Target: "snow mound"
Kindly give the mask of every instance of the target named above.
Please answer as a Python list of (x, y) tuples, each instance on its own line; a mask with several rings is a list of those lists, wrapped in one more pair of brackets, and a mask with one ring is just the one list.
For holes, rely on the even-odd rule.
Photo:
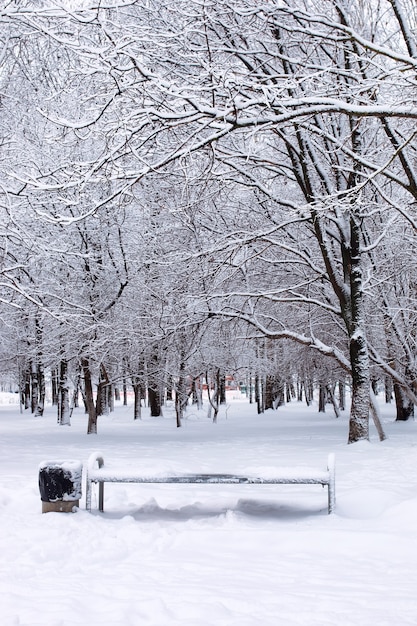
[(364, 519), (380, 517), (384, 512), (395, 504), (399, 499), (397, 495), (390, 491), (372, 488), (364, 488), (360, 489), (354, 489), (337, 496), (337, 514), (343, 517), (358, 519)]

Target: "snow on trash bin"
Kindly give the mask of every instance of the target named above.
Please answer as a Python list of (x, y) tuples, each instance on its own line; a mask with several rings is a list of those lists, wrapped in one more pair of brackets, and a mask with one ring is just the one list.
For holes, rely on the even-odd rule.
[(42, 513), (54, 511), (57, 512), (72, 512), (75, 507), (79, 507), (79, 501), (81, 497), (82, 467), (81, 461), (43, 461), (39, 466), (39, 487), (42, 504)]

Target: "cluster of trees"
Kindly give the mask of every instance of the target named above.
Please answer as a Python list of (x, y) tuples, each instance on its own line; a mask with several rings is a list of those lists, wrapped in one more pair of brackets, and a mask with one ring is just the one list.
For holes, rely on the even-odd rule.
[(351, 385), (349, 443), (369, 437), (369, 414), (380, 429), (373, 391), (379, 379), (394, 393), (398, 419), (409, 419), (417, 399), (415, 254), (417, 218), (417, 10), (413, 0), (107, 0), (73, 0), (65, 9), (53, 0), (5, 0), (0, 5), (0, 107), (1, 363), (20, 372), (34, 411), (42, 412), (44, 368), (54, 372), (61, 423), (68, 422), (70, 388), (81, 386), (89, 417), (88, 432), (93, 432), (112, 385), (128, 381), (135, 391), (135, 416), (145, 392), (154, 415), (160, 411), (161, 387), (175, 386), (178, 426), (191, 389), (203, 376), (218, 382), (224, 372), (248, 372), (265, 381), (263, 406), (276, 403), (295, 382), (309, 400), (314, 379), (334, 398), (334, 385)]

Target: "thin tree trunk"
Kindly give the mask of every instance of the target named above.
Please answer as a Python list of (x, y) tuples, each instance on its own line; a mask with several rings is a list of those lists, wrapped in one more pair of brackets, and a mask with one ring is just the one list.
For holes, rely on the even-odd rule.
[(35, 416), (39, 417), (43, 416), (45, 404), (46, 389), (44, 368), (43, 363), (39, 362), (37, 370), (38, 384), (38, 401), (36, 407)]
[(385, 402), (387, 403), (391, 403), (392, 399), (393, 389), (393, 382), (391, 377), (386, 375), (385, 380)]
[(257, 373), (255, 376), (255, 401), (257, 405), (257, 410), (258, 414), (260, 414), (264, 412), (264, 404), (262, 396), (262, 385), (260, 377)]
[(173, 401), (173, 389), (172, 376), (170, 375), (167, 376), (166, 389), (166, 400), (170, 402)]
[(158, 417), (162, 415), (161, 404), (161, 400), (159, 380), (159, 361), (157, 347), (154, 347), (153, 351), (149, 360), (148, 367), (148, 404), (150, 408), (150, 415), (153, 417)]
[(325, 385), (321, 382), (320, 381), (319, 388), (319, 400), (318, 411), (324, 413), (325, 413), (326, 397), (326, 389)]
[(182, 421), (184, 409), (187, 403), (188, 397), (186, 391), (185, 368), (185, 364), (183, 360), (180, 363), (178, 380), (176, 388), (175, 399), (176, 423), (177, 428), (182, 426)]
[(345, 381), (343, 380), (339, 380), (338, 384), (339, 398), (339, 407), (341, 411), (344, 411), (346, 406), (346, 388)]
[(313, 400), (314, 390), (313, 383), (311, 379), (308, 379), (304, 381), (304, 389), (306, 405), (311, 406)]
[(378, 407), (375, 395), (372, 389), (370, 391), (370, 406), (372, 418), (378, 434), (380, 441), (384, 441), (386, 438), (382, 425), (380, 418)]
[(127, 384), (125, 376), (123, 379), (123, 406), (127, 406), (128, 402), (127, 397)]
[(31, 376), (30, 395), (30, 399), (31, 413), (35, 413), (38, 400), (39, 393), (38, 374), (36, 364), (33, 360), (31, 363)]
[(84, 379), (84, 395), (83, 393), (84, 400), (88, 414), (88, 421), (87, 434), (97, 434), (97, 417), (96, 408), (94, 402), (93, 389), (91, 373), (89, 359), (84, 356), (81, 361), (81, 365)]
[(226, 404), (226, 377), (224, 372), (223, 371), (220, 375), (220, 369), (218, 374), (219, 380), (219, 403), (222, 404)]
[(330, 384), (326, 386), (326, 390), (328, 395), (329, 396), (335, 412), (336, 418), (339, 418), (341, 415), (340, 408), (337, 403), (334, 393), (332, 385), (331, 386)]
[(139, 419), (141, 419), (141, 386), (139, 382), (133, 382), (132, 385), (134, 393), (134, 420)]
[(303, 382), (299, 380), (297, 382), (297, 401), (301, 402), (302, 401), (303, 393)]
[(59, 378), (58, 367), (55, 367), (51, 369), (51, 386), (52, 404), (57, 406), (58, 402), (58, 396)]
[(248, 375), (247, 382), (247, 386), (249, 397), (249, 403), (252, 404), (254, 399), (253, 396), (252, 376), (251, 372), (249, 372)]
[(220, 373), (217, 369), (214, 379), (214, 385), (212, 395), (210, 392), (210, 379), (207, 372), (206, 375), (207, 386), (209, 405), (209, 418), (211, 415), (211, 408), (214, 412), (213, 417), (213, 423), (217, 423), (217, 419), (219, 410), (219, 402), (220, 398), (219, 393), (219, 383)]
[(201, 410), (203, 406), (202, 390), (202, 386), (201, 377), (197, 376), (192, 379), (191, 389), (192, 403), (197, 405), (197, 410)]
[(68, 368), (68, 363), (65, 359), (61, 359), (59, 366), (58, 395), (57, 411), (58, 415), (58, 423), (61, 425), (70, 425), (69, 393)]
[(102, 362), (100, 365), (100, 378), (97, 390), (96, 411), (97, 416), (103, 415), (108, 413), (109, 409), (108, 400), (108, 392), (109, 380), (106, 369)]

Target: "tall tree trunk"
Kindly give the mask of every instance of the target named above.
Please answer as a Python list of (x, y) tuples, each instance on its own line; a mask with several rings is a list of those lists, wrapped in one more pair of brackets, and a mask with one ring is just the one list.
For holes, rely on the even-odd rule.
[(74, 388), (72, 396), (72, 405), (71, 412), (74, 407), (78, 407), (79, 405), (79, 394), (81, 383), (81, 371), (80, 364), (78, 363), (76, 368), (76, 372)]
[(341, 414), (340, 409), (340, 408), (337, 403), (334, 392), (333, 386), (330, 384), (326, 386), (326, 390), (329, 397), (333, 406), (336, 417), (337, 418), (339, 418)]
[(30, 389), (31, 411), (33, 413), (35, 413), (37, 405), (39, 394), (39, 389), (38, 372), (36, 364), (34, 360), (32, 360), (31, 365), (31, 378), (30, 376), (31, 382)]
[(318, 411), (323, 413), (325, 412), (325, 408), (327, 396), (326, 389), (325, 385), (321, 382), (319, 384), (319, 398)]
[(254, 399), (254, 395), (253, 391), (254, 391), (252, 383), (252, 373), (249, 371), (247, 379), (247, 388), (249, 396), (249, 403), (252, 404)]
[(45, 397), (46, 393), (45, 378), (42, 349), (43, 331), (39, 321), (36, 317), (35, 322), (36, 344), (36, 363), (32, 370), (35, 374), (36, 378), (36, 385), (37, 389), (32, 400), (32, 411), (33, 409), (33, 404), (35, 401), (35, 416), (38, 417), (43, 416), (45, 404)]
[(219, 369), (219, 403), (222, 404), (226, 404), (226, 376), (224, 372), (222, 370), (221, 374)]
[(37, 369), (38, 375), (37, 373), (38, 379), (38, 391), (39, 389), (38, 401), (36, 407), (35, 416), (39, 417), (43, 416), (45, 405), (46, 388), (44, 367), (42, 362), (40, 362)]
[(175, 399), (176, 423), (176, 427), (181, 427), (184, 409), (187, 403), (188, 397), (186, 391), (185, 366), (185, 363), (182, 359), (179, 368), (179, 374), (176, 388)]
[(339, 407), (341, 411), (344, 411), (346, 407), (346, 389), (345, 380), (340, 379), (338, 382), (339, 400)]
[(371, 387), (370, 394), (370, 408), (373, 421), (379, 436), (380, 441), (384, 441), (386, 438), (386, 436), (383, 429), (382, 424), (380, 417), (378, 406), (375, 394), (374, 395), (373, 391)]
[(84, 391), (83, 396), (88, 414), (88, 421), (87, 434), (97, 434), (97, 415), (94, 400), (92, 380), (89, 360), (86, 356), (81, 359), (81, 364), (84, 380)]
[(312, 404), (314, 395), (314, 387), (313, 382), (311, 378), (309, 378), (304, 380), (304, 389), (306, 405), (309, 406)]
[(393, 391), (393, 382), (391, 377), (386, 375), (385, 380), (385, 402), (387, 403), (391, 403), (392, 399)]
[(24, 406), (25, 410), (30, 408), (31, 404), (31, 363), (28, 363), (25, 369), (23, 374), (22, 393), (22, 405)]
[(209, 404), (209, 417), (211, 414), (211, 408), (214, 411), (213, 416), (213, 423), (217, 423), (217, 419), (219, 410), (220, 398), (219, 388), (220, 380), (220, 371), (221, 370), (217, 369), (214, 377), (213, 394), (210, 393), (210, 386), (211, 382), (207, 372), (206, 374), (207, 388)]
[(202, 384), (202, 383), (200, 375), (193, 380), (194, 384), (195, 392), (195, 397), (198, 410), (201, 410), (203, 406)]
[(202, 390), (202, 386), (201, 377), (197, 376), (192, 379), (191, 387), (191, 391), (192, 403), (193, 404), (197, 405), (197, 410), (201, 410), (203, 406)]
[(153, 417), (159, 417), (161, 414), (161, 406), (159, 390), (158, 388), (148, 387), (148, 404), (150, 408), (150, 415)]
[(161, 400), (159, 378), (159, 360), (157, 347), (155, 346), (151, 354), (148, 365), (148, 404), (150, 408), (150, 415), (153, 417), (160, 417), (162, 412), (161, 407)]
[(127, 384), (125, 376), (123, 379), (123, 406), (127, 406), (128, 402), (127, 397)]
[(297, 401), (301, 402), (302, 401), (303, 391), (303, 382), (299, 380), (297, 382)]
[(257, 410), (258, 414), (260, 414), (264, 412), (264, 402), (262, 394), (262, 385), (261, 378), (257, 373), (255, 376), (255, 401), (257, 405)]
[(59, 366), (58, 395), (57, 411), (58, 417), (58, 423), (61, 425), (70, 425), (69, 393), (68, 368), (68, 363), (65, 359), (61, 359)]
[(393, 386), (396, 405), (396, 421), (406, 421), (414, 416), (414, 405), (412, 401), (408, 398), (401, 387), (395, 382)]
[(173, 402), (173, 385), (172, 376), (170, 375), (167, 376), (166, 389), (166, 400), (171, 402), (172, 400)]
[(106, 369), (102, 362), (100, 365), (100, 378), (97, 390), (96, 411), (97, 416), (103, 415), (108, 413), (109, 409), (108, 400), (108, 394), (109, 380)]
[(51, 386), (52, 404), (57, 406), (58, 402), (58, 398), (59, 378), (58, 367), (55, 367), (51, 369)]
[(107, 387), (107, 405), (109, 409), (110, 412), (114, 412), (115, 391), (114, 385), (110, 382)]
[(141, 383), (135, 380), (132, 384), (134, 395), (134, 420), (139, 419), (141, 419)]
[(349, 345), (352, 382), (352, 400), (350, 417), (348, 442), (351, 443), (369, 438), (370, 385), (370, 375), (368, 350), (365, 332), (365, 323), (362, 266), (361, 253), (361, 233), (358, 216), (352, 215), (350, 219), (350, 281), (351, 313)]
[(275, 390), (275, 377), (271, 375), (267, 375), (265, 382), (265, 400), (264, 404), (265, 406), (265, 410), (271, 409), (275, 409), (275, 399), (276, 395)]

